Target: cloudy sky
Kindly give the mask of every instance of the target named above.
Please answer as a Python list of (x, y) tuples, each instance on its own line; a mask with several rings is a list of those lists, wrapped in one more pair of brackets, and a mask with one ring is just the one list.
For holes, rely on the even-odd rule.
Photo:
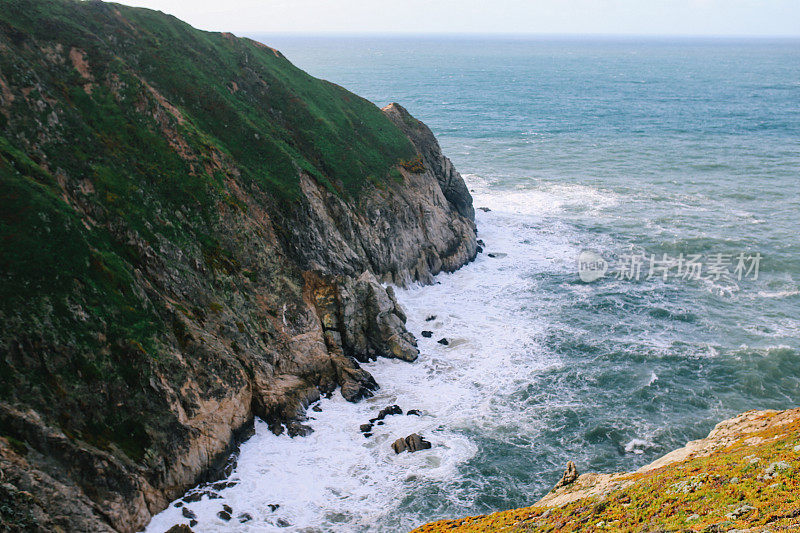
[(314, 34), (319, 33), (433, 33), (579, 34), (688, 35), (743, 35), (800, 36), (800, 0), (179, 0), (123, 0), (119, 3), (157, 9), (174, 15), (202, 29), (243, 33), (270, 32)]

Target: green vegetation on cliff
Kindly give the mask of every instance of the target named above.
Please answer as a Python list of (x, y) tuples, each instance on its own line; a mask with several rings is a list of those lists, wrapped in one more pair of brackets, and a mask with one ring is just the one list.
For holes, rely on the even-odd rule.
[[(157, 12), (102, 3), (71, 0), (4, 0), (0, 12), (0, 359), (0, 401), (40, 412), (68, 435), (104, 449), (114, 444), (135, 462), (145, 458), (154, 429), (175, 425), (168, 405), (153, 392), (156, 372), (181, 382), (166, 345), (184, 345), (190, 337), (182, 315), (197, 321), (220, 312), (225, 298), (235, 299), (235, 287), (257, 279), (236, 257), (242, 249), (218, 230), (223, 218), (248, 211), (241, 188), (273, 213), (290, 208), (298, 198), (300, 176), (303, 172), (344, 198), (356, 198), (363, 186), (396, 180), (396, 164), (413, 160), (417, 153), (406, 136), (373, 104), (329, 82), (316, 79), (293, 66), (278, 52), (256, 42), (226, 34), (201, 32), (174, 18)], [(176, 314), (182, 295), (168, 294), (155, 297), (143, 271), (153, 267), (156, 252), (175, 276), (186, 274), (186, 256), (202, 258), (197, 270), (210, 272), (205, 294), (194, 286), (192, 297), (207, 303)], [(0, 435), (24, 437), (24, 432), (4, 427)]]

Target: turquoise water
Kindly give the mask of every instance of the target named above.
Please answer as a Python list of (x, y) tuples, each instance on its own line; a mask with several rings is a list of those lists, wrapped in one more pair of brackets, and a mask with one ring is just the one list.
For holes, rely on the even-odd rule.
[[(634, 470), (689, 440), (704, 436), (718, 421), (745, 410), (800, 406), (800, 75), (800, 41), (399, 39), (263, 38), (301, 68), (345, 87), (381, 105), (397, 100), (431, 127), (475, 195), (478, 212), (479, 237), (486, 242), (486, 253), (456, 274), (439, 276), (440, 285), (398, 291), (414, 334), (434, 329), (433, 339), (420, 338), (421, 359), (412, 365), (384, 360), (368, 366), (382, 387), (378, 398), (353, 406), (338, 398), (324, 401), (311, 424), (317, 430), (309, 439), (276, 438), (259, 425), (256, 436), (243, 446), (235, 486), (220, 493), (226, 502), (255, 516), (253, 528), (311, 531), (400, 531), (432, 519), (481, 513), (531, 504), (552, 487), (569, 459), (582, 471)], [(588, 248), (613, 261), (627, 254), (762, 254), (758, 280), (618, 280), (609, 275), (589, 285), (578, 280), (577, 257)], [(389, 403), (423, 410), (424, 417), (392, 417), (365, 443), (357, 427)], [(415, 430), (434, 442), (432, 451), (395, 457), (387, 445)], [(220, 499), (198, 503), (201, 532), (224, 529), (214, 518)], [(152, 531), (181, 520), (171, 511), (155, 519)], [(452, 340), (448, 348), (435, 343), (440, 336)]]

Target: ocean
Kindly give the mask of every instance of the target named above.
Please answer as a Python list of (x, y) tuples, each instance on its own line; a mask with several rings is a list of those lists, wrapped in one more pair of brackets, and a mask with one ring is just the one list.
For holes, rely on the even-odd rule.
[[(492, 38), (464, 37), (375, 38), (256, 36), (311, 74), (335, 82), (381, 106), (396, 100), (431, 128), (473, 192), (484, 253), (457, 273), (438, 275), (435, 285), (397, 290), (422, 353), (415, 364), (383, 359), (365, 366), (382, 386), (374, 398), (357, 404), (346, 403), (338, 393), (309, 412), (314, 433), (305, 439), (273, 435), (258, 421), (255, 436), (242, 445), (233, 486), (220, 491), (221, 498), (190, 504), (200, 520), (194, 531), (400, 532), (434, 519), (474, 515), (532, 504), (553, 487), (569, 459), (583, 472), (630, 471), (710, 431), (717, 422), (748, 409), (783, 409), (800, 404), (800, 40)], [(390, 416), (365, 440), (358, 427), (390, 404), (421, 411), (422, 416)], [(434, 443), (430, 451), (395, 455), (389, 444), (415, 431)], [(155, 517), (146, 531), (157, 532), (187, 520), (174, 506)], [(216, 518), (224, 502), (234, 509), (231, 523)], [(600, 279), (584, 283), (580, 274), (590, 270)], [(241, 513), (251, 514), (252, 521), (239, 523)]]

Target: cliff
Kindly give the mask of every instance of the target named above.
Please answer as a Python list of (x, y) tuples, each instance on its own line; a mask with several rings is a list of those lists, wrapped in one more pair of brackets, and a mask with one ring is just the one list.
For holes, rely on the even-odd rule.
[(471, 197), (429, 129), (394, 103), (383, 110), (336, 85), (308, 76), (268, 46), (227, 34), (201, 32), (163, 13), (96, 2), (65, 0), (5, 0), (0, 11), (0, 473), (0, 529), (34, 531), (136, 531), (176, 496), (222, 467), (238, 437), (259, 415), (275, 430), (303, 435), (304, 408), (322, 394), (340, 393), (353, 402), (368, 396), (380, 385), (358, 363), (381, 356), (413, 361), (419, 353), (392, 291), (381, 283), (429, 282), (437, 272), (453, 270), (475, 258), (476, 246)]
[(415, 533), (449, 532), (586, 531), (652, 532), (659, 531), (755, 532), (800, 530), (800, 408), (784, 411), (751, 411), (720, 423), (706, 438), (691, 442), (634, 472), (613, 474), (583, 474), (549, 493), (532, 507), (501, 512), (490, 515), (438, 522), (419, 527)]

